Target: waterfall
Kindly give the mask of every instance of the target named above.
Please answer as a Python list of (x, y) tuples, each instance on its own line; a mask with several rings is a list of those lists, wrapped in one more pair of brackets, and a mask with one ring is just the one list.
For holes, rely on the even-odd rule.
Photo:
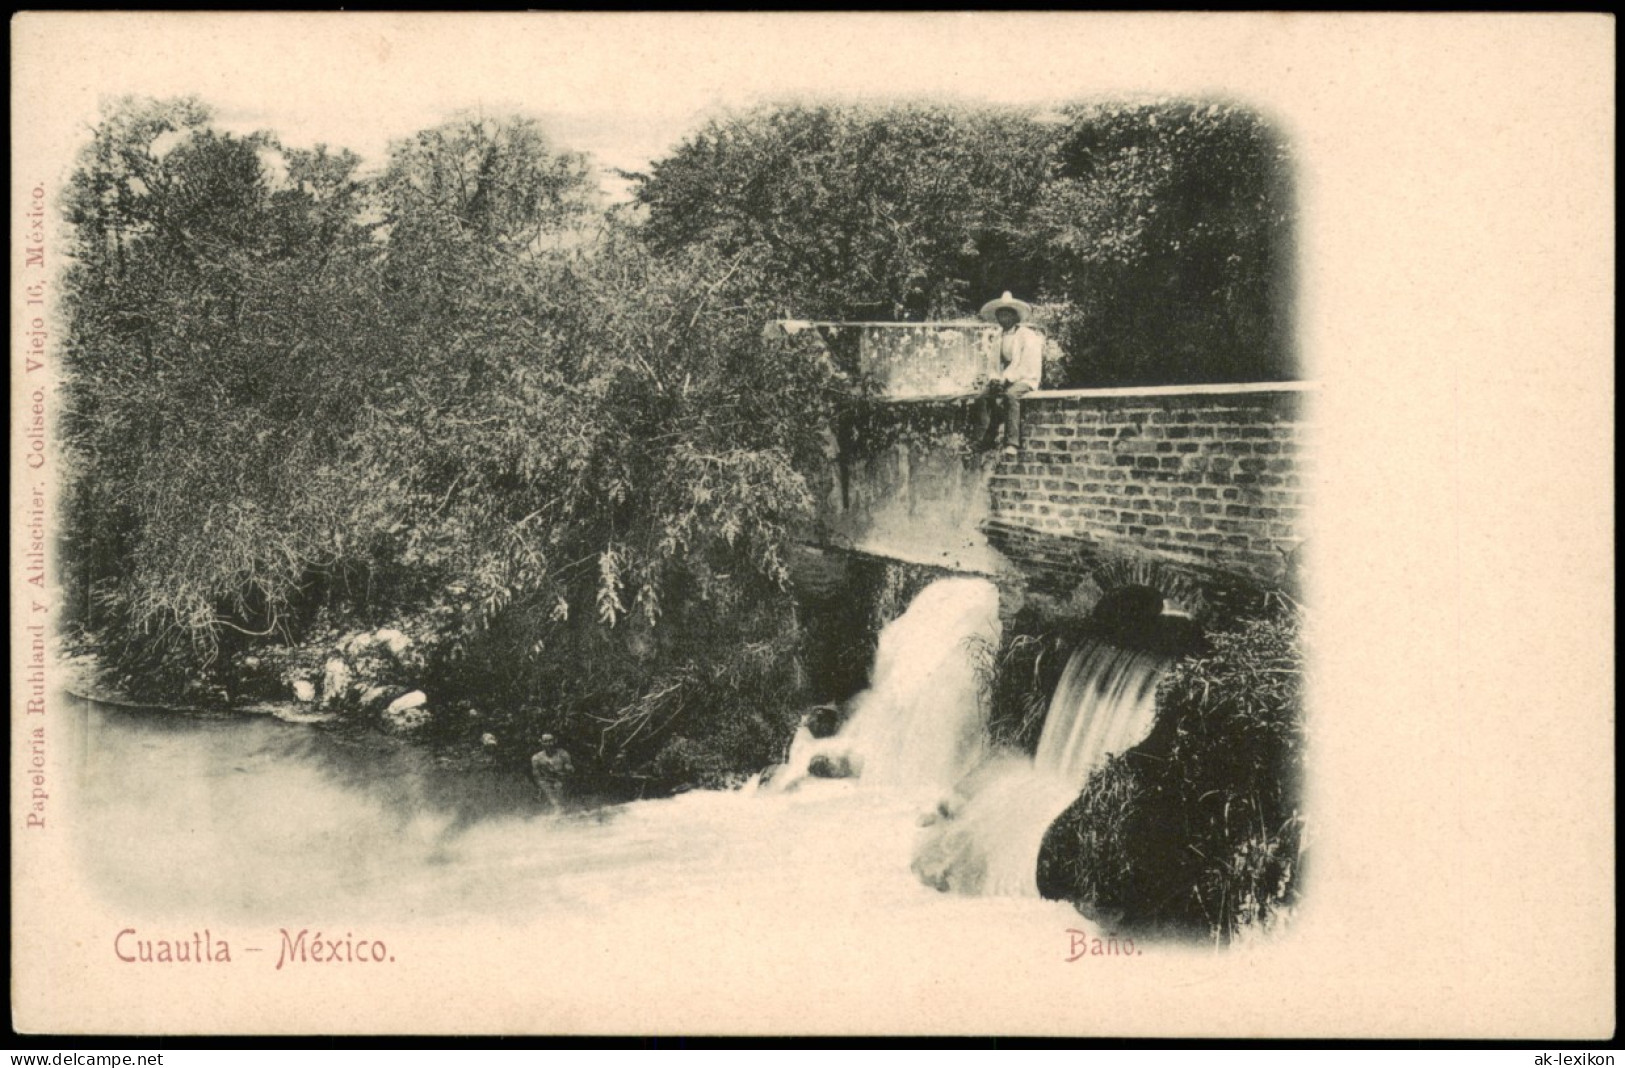
[(957, 577), (938, 580), (919, 592), (905, 612), (880, 631), (870, 687), (856, 698), (852, 716), (834, 737), (815, 740), (805, 727), (795, 737), (786, 765), (770, 777), (769, 786), (782, 792), (809, 776), (862, 779), (863, 783), (926, 790), (945, 790), (981, 761), (985, 753), (987, 712), (980, 669), (998, 647), (1001, 630), (996, 586), (982, 578)]
[(1121, 752), (1144, 740), (1154, 723), (1156, 685), (1169, 662), (1166, 656), (1118, 647), (1100, 639), (1086, 642), (1073, 653), (1052, 698), (1034, 760), (1036, 768), (1052, 773), (1081, 789), (1091, 771), (1100, 766), (1108, 755)]
[(1079, 790), (1055, 774), (1036, 768), (1030, 757), (1009, 750), (997, 753), (966, 777), (923, 823), (925, 827), (917, 844), (912, 869), (923, 881), (939, 890), (979, 896), (1037, 896), (1036, 867), (1043, 836), (1054, 819), (1076, 798)]
[(889, 789), (936, 804), (922, 819), (911, 867), (924, 882), (941, 890), (987, 896), (1037, 896), (1036, 862), (1046, 829), (1076, 797), (1090, 773), (1108, 757), (1143, 741), (1154, 721), (1156, 683), (1171, 661), (1168, 656), (1120, 647), (1098, 638), (1085, 642), (1072, 654), (1051, 701), (1035, 756), (989, 746), (984, 673), (1001, 636), (998, 589), (982, 578), (959, 577), (937, 580), (918, 594), (905, 612), (880, 632), (870, 687), (856, 698), (851, 716), (835, 735), (816, 739), (805, 724), (794, 739), (785, 764), (767, 773), (756, 788), (767, 793), (791, 793), (818, 779), (853, 779), (859, 789)]
[(1142, 742), (1154, 724), (1156, 685), (1172, 659), (1163, 655), (1119, 647), (1095, 638), (1074, 651), (1052, 697), (1034, 758), (1010, 751), (995, 755), (961, 782), (927, 822), (912, 867), (922, 880), (941, 890), (976, 895), (1035, 896), (1037, 859), (1047, 828), (1074, 800), (1091, 773), (1109, 757)]

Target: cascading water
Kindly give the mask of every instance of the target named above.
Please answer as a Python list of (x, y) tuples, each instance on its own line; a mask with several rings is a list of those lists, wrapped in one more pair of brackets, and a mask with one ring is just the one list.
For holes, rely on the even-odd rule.
[(909, 790), (943, 790), (984, 758), (987, 715), (978, 668), (980, 651), (997, 649), (1001, 633), (997, 589), (985, 579), (961, 577), (938, 580), (921, 591), (905, 612), (881, 631), (869, 688), (857, 697), (851, 718), (835, 736), (816, 740), (804, 726), (793, 741), (786, 766), (771, 777), (768, 788), (783, 791), (801, 782), (809, 773), (826, 777), (860, 777), (865, 784), (882, 784)]
[[(602, 969), (606, 934), (672, 961), (711, 959), (760, 985), (787, 973), (763, 947), (836, 977), (861, 946), (910, 946), (908, 981), (919, 980), (918, 960), (939, 962), (941, 976), (1012, 973), (1031, 966), (1032, 947), (1086, 922), (1065, 904), (1037, 900), (1033, 883), (1038, 845), (1051, 818), (1076, 795), (1076, 784), (1037, 771), (1025, 754), (989, 752), (980, 652), (999, 643), (998, 595), (986, 580), (954, 577), (927, 588), (881, 635), (871, 683), (843, 730), (821, 740), (802, 730), (790, 761), (754, 791), (705, 791), (555, 815), (539, 815), (528, 779), (500, 767), (445, 767), (415, 746), (357, 747), (343, 735), (264, 716), (181, 716), (78, 704), (62, 752), (77, 752), (72, 831), (89, 879), (110, 902), (190, 922), (200, 915), (265, 926), (314, 910), (333, 923), (442, 917), (496, 920), (517, 951), (553, 962), (537, 974), (559, 1004), (569, 1003), (578, 961)], [(984, 896), (944, 899), (910, 875), (910, 865), (925, 872), (943, 842), (966, 845), (930, 884)], [(811, 772), (819, 756), (858, 775), (838, 782)], [(920, 830), (922, 812), (952, 812)], [(623, 981), (649, 973), (642, 956)]]
[(1053, 695), (1035, 756), (1001, 753), (961, 782), (922, 838), (913, 866), (922, 879), (939, 889), (971, 894), (1037, 895), (1036, 864), (1043, 837), (1050, 824), (1075, 799), (1089, 775), (1109, 757), (1143, 741), (1154, 723), (1156, 683), (1171, 662), (1168, 656), (1122, 648), (1096, 638), (1075, 650)]
[(1144, 740), (1154, 723), (1156, 686), (1169, 661), (1164, 655), (1117, 647), (1109, 642), (1097, 639), (1086, 642), (1073, 653), (1054, 693), (1034, 758), (1035, 767), (1055, 774), (1079, 788), (1108, 755), (1122, 752)]
[(852, 716), (834, 736), (818, 738), (804, 725), (794, 739), (786, 763), (767, 775), (760, 792), (782, 794), (798, 791), (813, 779), (856, 779), (866, 791), (877, 786), (937, 804), (924, 819), (912, 866), (922, 880), (938, 889), (987, 896), (1037, 896), (1036, 862), (1046, 828), (1076, 797), (1090, 773), (1108, 757), (1143, 741), (1154, 721), (1156, 683), (1171, 660), (1167, 656), (1123, 648), (1096, 638), (1075, 650), (1053, 695), (1035, 757), (1011, 751), (988, 750), (987, 711), (978, 651), (996, 649), (1000, 638), (997, 589), (985, 579), (958, 577), (936, 581), (918, 594), (907, 610), (880, 633), (870, 688), (858, 696)]

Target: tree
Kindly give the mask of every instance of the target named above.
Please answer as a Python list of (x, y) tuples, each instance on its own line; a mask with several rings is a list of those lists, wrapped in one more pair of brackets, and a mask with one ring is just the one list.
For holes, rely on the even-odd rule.
[(1070, 357), (1064, 377), (1072, 383), (1104, 386), (1283, 379), (1296, 374), (1292, 329), (1294, 211), (1290, 157), (1281, 139), (1259, 115), (1235, 105), (1203, 102), (1100, 103), (1071, 108), (1058, 171), (1032, 211), (1026, 254), (1042, 267), (1044, 296), (1060, 305), (1061, 340)]
[(436, 687), (496, 705), (519, 736), (547, 728), (608, 755), (618, 750), (676, 782), (771, 756), (797, 691), (798, 623), (786, 582), (786, 550), (810, 515), (840, 375), (807, 338), (762, 342), (761, 323), (777, 316), (911, 318), (961, 315), (1004, 288), (1053, 297), (1075, 352), (1077, 384), (1263, 376), (1285, 367), (1290, 212), (1283, 150), (1254, 115), (1193, 105), (1078, 107), (1060, 124), (1014, 110), (810, 105), (751, 112), (709, 123), (639, 183), (643, 223), (598, 213), (590, 166), (522, 117), (460, 118), (396, 143), (381, 175), (364, 177), (354, 154), (217, 131), (201, 102), (130, 100), (111, 105), (83, 152), (66, 201), (76, 260), (68, 275), (65, 436), (73, 459), (66, 538), (76, 620), (113, 657), (161, 687), (217, 669), (245, 650), (323, 641), (350, 627), (401, 624), (423, 639)]
[(392, 144), (388, 169), (378, 185), (386, 219), (393, 231), (390, 242), (397, 253), (422, 243), (430, 254), (445, 254), (447, 242), (497, 255), (513, 255), (538, 251), (551, 239), (588, 218), (598, 199), (587, 158), (577, 153), (558, 150), (534, 120), (516, 116), (492, 117), (464, 116)]
[(917, 104), (885, 108), (863, 105), (792, 106), (757, 110), (713, 121), (654, 166), (636, 193), (648, 210), (647, 237), (663, 253), (701, 243), (726, 256), (744, 256), (783, 313), (805, 316), (917, 319), (962, 314), (1004, 288), (1022, 288), (1031, 275), (1010, 248), (1023, 229), (1026, 210), (1049, 173), (1052, 137), (1045, 127), (1019, 111)]
[(518, 739), (550, 728), (579, 746), (660, 764), (670, 778), (702, 776), (769, 757), (787, 725), (766, 720), (793, 700), (797, 625), (786, 581), (786, 547), (812, 510), (806, 474), (819, 463), (834, 370), (801, 342), (763, 346), (759, 327), (772, 314), (742, 259), (703, 247), (658, 255), (617, 224), (589, 231), (591, 190), (584, 160), (553, 149), (525, 120), (458, 121), (399, 143), (379, 180), (360, 180), (352, 154), (289, 151), (268, 134), (241, 137), (212, 130), (201, 107), (129, 102), (110, 112), (80, 164), (72, 216), (82, 255), (70, 278), (69, 439), (75, 458), (70, 530), (81, 625), (101, 638), (100, 648), (158, 690), (228, 667), (239, 652), (330, 641), (349, 627), (406, 625), (430, 654), (425, 681), (443, 698), (478, 700)]
[[(626, 230), (611, 227), (597, 244), (538, 266), (530, 276), (536, 299), (529, 315), (553, 340), (527, 374), (546, 374), (552, 400), (534, 438), (545, 468), (507, 486), (473, 474), (471, 496), (504, 508), (518, 544), (534, 546), (535, 558), (500, 575), (491, 613), (468, 642), (468, 659), (447, 668), (465, 692), (501, 709), (530, 710), (508, 730), (546, 728), (607, 753), (623, 751), (635, 762), (662, 758), (663, 774), (707, 773), (769, 759), (781, 733), (761, 720), (793, 700), (797, 629), (787, 573), (787, 548), (813, 513), (807, 474), (823, 463), (823, 432), (835, 394), (834, 369), (801, 341), (763, 345), (759, 328), (771, 311), (743, 280), (740, 263), (721, 260), (704, 248), (658, 257)], [(466, 432), (451, 449), (465, 471), (491, 470), (518, 413)], [(720, 736), (750, 752), (723, 761), (713, 744)]]
[(136, 660), (211, 658), (226, 634), (275, 630), (302, 594), (309, 570), (335, 563), (335, 515), (349, 497), (325, 460), (347, 427), (348, 362), (335, 357), (368, 349), (371, 293), (353, 283), (367, 234), (353, 217), (355, 156), (283, 150), (269, 135), (238, 137), (209, 129), (207, 110), (194, 101), (129, 101), (112, 105), (83, 155), (66, 200), (76, 251), (65, 305), (68, 316), (66, 440), (75, 462), (67, 535), (90, 626), (109, 627)]
[(916, 319), (962, 316), (1005, 289), (1054, 305), (1047, 318), (1069, 356), (1059, 375), (1065, 386), (1108, 386), (1291, 378), (1297, 371), (1292, 343), (1293, 221), (1290, 156), (1282, 140), (1262, 117), (1237, 105), (1199, 101), (1078, 103), (1049, 116), (1027, 111), (935, 106), (797, 106), (748, 112), (712, 122), (654, 167), (638, 188), (650, 241), (663, 252), (702, 243), (728, 256), (741, 255), (783, 314), (802, 317)]

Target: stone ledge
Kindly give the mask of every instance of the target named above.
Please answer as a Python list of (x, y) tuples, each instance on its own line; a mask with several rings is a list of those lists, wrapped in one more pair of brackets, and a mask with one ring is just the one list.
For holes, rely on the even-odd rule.
[(1299, 381), (1233, 384), (1232, 383), (1055, 390), (1037, 390), (1027, 394), (1022, 401), (1050, 399), (1079, 399), (1147, 396), (1152, 397), (1165, 397), (1186, 395), (1199, 396), (1269, 393), (1309, 393), (1319, 390), (1319, 383)]
[[(1097, 388), (1032, 391), (1023, 397), (1023, 403), (1051, 400), (1130, 399), (1141, 397), (1170, 398), (1186, 397), (1243, 396), (1277, 394), (1309, 394), (1318, 392), (1319, 384), (1314, 382), (1285, 381), (1281, 382), (1204, 384)], [(880, 395), (870, 398), (873, 402), (888, 404), (919, 403), (947, 403), (975, 400), (982, 394), (967, 393)]]

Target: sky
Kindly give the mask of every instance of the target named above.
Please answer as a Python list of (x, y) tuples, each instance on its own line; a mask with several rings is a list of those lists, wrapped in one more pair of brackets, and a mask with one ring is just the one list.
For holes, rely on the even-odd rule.
[(221, 125), (234, 130), (272, 129), (289, 144), (346, 146), (370, 161), (382, 159), (389, 141), (467, 110), (530, 115), (542, 121), (562, 146), (590, 153), (603, 169), (641, 170), (717, 111), (782, 100), (920, 97), (1037, 105), (1104, 94), (1225, 92), (1266, 102), (1281, 71), (1262, 59), (1296, 25), (1291, 18), (1239, 20), (1216, 16), (909, 14), (346, 15), (82, 15), (70, 64), (97, 57), (93, 68), (54, 86), (56, 107), (83, 123), (93, 121), (98, 100), (107, 93), (198, 94), (218, 110)]

